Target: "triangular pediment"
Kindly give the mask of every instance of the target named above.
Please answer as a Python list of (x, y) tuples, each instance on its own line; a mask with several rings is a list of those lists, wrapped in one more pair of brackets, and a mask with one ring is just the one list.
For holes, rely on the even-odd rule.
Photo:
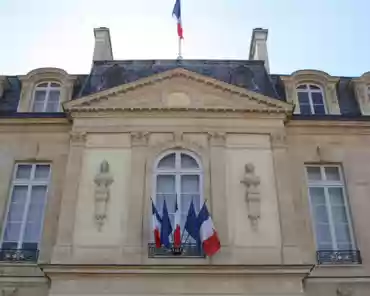
[(65, 103), (64, 106), (67, 111), (78, 111), (82, 112), (103, 111), (113, 111), (160, 110), (173, 110), (218, 111), (284, 113), (291, 113), (292, 109), (292, 105), (267, 96), (208, 77), (181, 68), (177, 68), (126, 84), (122, 85)]

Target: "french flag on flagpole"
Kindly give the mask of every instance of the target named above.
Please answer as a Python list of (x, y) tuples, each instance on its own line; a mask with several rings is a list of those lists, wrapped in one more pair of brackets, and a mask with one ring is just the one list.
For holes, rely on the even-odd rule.
[(204, 203), (198, 215), (198, 222), (200, 235), (200, 239), (203, 247), (204, 252), (207, 256), (211, 256), (218, 252), (219, 251), (221, 247), (219, 238), (214, 226), (213, 222), (207, 208), (206, 204)]
[(183, 39), (183, 31), (181, 19), (181, 4), (180, 0), (176, 0), (173, 10), (172, 15), (174, 15), (176, 17), (177, 21), (177, 32), (180, 39)]
[(180, 222), (180, 215), (178, 207), (177, 199), (176, 197), (175, 204), (175, 222), (174, 239), (173, 237), (174, 242), (174, 246), (175, 248), (179, 248), (181, 245), (181, 239)]
[(161, 219), (159, 214), (152, 200), (152, 223), (153, 231), (155, 242), (156, 247), (159, 248), (161, 247), (160, 232), (161, 223)]

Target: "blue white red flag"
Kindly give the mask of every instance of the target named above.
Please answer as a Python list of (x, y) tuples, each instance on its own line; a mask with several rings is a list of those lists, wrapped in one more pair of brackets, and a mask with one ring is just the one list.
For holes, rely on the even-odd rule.
[(177, 198), (175, 201), (175, 222), (174, 239), (174, 246), (175, 248), (179, 248), (181, 245), (181, 238), (180, 221), (180, 213), (178, 207)]
[(152, 200), (152, 221), (153, 233), (156, 247), (159, 248), (161, 247), (160, 232), (161, 224), (161, 220), (162, 220)]
[(212, 220), (205, 203), (204, 203), (198, 215), (198, 222), (200, 233), (200, 240), (201, 240), (204, 252), (207, 256), (211, 256), (218, 252), (219, 251), (221, 247), (217, 232), (216, 231)]
[(160, 235), (160, 240), (162, 244), (163, 245), (167, 248), (169, 248), (171, 247), (170, 240), (170, 236), (172, 233), (172, 228), (171, 223), (168, 212), (168, 211), (165, 199), (163, 205), (163, 210), (161, 226)]
[(183, 31), (181, 17), (181, 4), (180, 0), (176, 0), (173, 10), (172, 15), (174, 15), (176, 17), (177, 21), (177, 32), (180, 39), (183, 39)]

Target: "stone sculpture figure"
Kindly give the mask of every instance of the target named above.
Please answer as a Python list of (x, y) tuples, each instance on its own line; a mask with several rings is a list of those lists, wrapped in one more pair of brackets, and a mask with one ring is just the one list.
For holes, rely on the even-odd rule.
[(260, 185), (260, 177), (255, 175), (255, 166), (251, 163), (247, 163), (245, 166), (245, 171), (243, 179), (240, 182), (246, 186), (245, 198), (248, 209), (248, 218), (250, 219), (253, 229), (256, 229), (258, 225), (258, 219), (260, 218), (260, 214), (261, 210), (260, 211), (261, 204), (260, 206), (261, 200), (259, 187)]
[(95, 213), (94, 217), (99, 231), (101, 231), (103, 225), (107, 217), (107, 204), (109, 200), (110, 194), (110, 186), (113, 182), (113, 177), (109, 171), (109, 166), (108, 162), (104, 160), (100, 165), (99, 171), (94, 180), (95, 184)]

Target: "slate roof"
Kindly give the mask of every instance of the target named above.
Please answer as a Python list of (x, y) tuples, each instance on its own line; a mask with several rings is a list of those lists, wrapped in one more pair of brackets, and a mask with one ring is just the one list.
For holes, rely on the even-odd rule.
[[(117, 61), (95, 62), (89, 75), (78, 75), (73, 90), (72, 99), (74, 99), (126, 83), (132, 82), (136, 80), (179, 67), (235, 85), (279, 100), (286, 101), (285, 91), (283, 83), (281, 79), (282, 75), (268, 74), (265, 69), (262, 61), (238, 60), (127, 60), (123, 61)], [(348, 118), (355, 118), (362, 115), (356, 99), (350, 77), (340, 77), (337, 87), (338, 98), (342, 116)], [(0, 99), (0, 117), (12, 113), (16, 112), (21, 92), (21, 83), (17, 76), (8, 76), (9, 86)]]

